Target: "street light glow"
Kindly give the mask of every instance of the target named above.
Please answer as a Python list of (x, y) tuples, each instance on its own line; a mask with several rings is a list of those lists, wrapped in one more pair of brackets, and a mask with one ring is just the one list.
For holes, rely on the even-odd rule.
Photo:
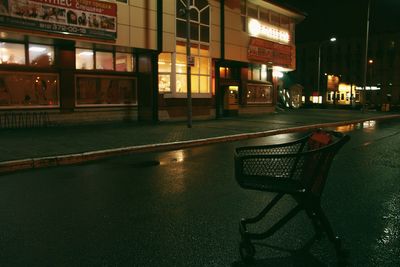
[(335, 42), (336, 40), (336, 38), (335, 37), (331, 37), (330, 40), (331, 42)]

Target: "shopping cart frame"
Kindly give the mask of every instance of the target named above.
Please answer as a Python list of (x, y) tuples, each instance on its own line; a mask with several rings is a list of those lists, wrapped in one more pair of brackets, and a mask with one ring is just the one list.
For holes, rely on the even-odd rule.
[[(341, 253), (341, 240), (334, 232), (330, 223), (321, 206), (321, 197), (332, 161), (337, 153), (344, 144), (349, 141), (350, 136), (336, 131), (325, 131), (318, 129), (295, 141), (280, 144), (240, 147), (235, 149), (234, 159), (235, 165), (235, 178), (239, 185), (245, 189), (269, 192), (276, 194), (261, 212), (254, 217), (241, 219), (239, 226), (241, 241), (239, 247), (241, 258), (247, 262), (253, 260), (255, 253), (255, 247), (251, 240), (262, 240), (272, 235), (300, 212), (304, 210), (311, 221), (317, 237), (321, 236), (322, 232), (326, 232), (329, 239), (333, 244), (337, 253)], [(267, 214), (285, 195), (291, 195), (298, 204), (268, 229), (261, 233), (254, 233), (247, 230), (247, 225), (256, 223), (262, 220)]]

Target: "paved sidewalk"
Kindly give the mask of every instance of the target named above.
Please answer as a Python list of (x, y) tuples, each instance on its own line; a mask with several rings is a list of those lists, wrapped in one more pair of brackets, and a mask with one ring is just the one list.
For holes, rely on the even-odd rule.
[(373, 111), (365, 112), (350, 110), (305, 109), (284, 111), (271, 114), (233, 117), (202, 121), (193, 121), (193, 128), (188, 128), (185, 121), (177, 122), (141, 123), (137, 122), (55, 127), (38, 129), (0, 129), (0, 173), (21, 169), (34, 168), (70, 164), (103, 158), (109, 156), (142, 151), (169, 150), (211, 143), (237, 140), (295, 131), (304, 131), (310, 128), (336, 126), (341, 124), (356, 123), (368, 120), (376, 120), (398, 118), (400, 114)]

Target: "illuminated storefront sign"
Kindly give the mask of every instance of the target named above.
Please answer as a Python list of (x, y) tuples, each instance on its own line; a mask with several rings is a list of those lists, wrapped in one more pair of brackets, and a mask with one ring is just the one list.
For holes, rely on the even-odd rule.
[[(367, 86), (366, 85), (365, 90), (379, 90), (382, 88), (375, 86)], [(364, 88), (362, 87), (356, 87), (356, 90), (364, 90)]]
[(265, 38), (284, 43), (289, 43), (290, 39), (290, 36), (288, 31), (281, 28), (275, 27), (274, 26), (262, 23), (257, 20), (253, 19), (250, 19), (248, 23), (248, 30), (250, 35), (257, 37)]
[(331, 91), (337, 91), (339, 86), (339, 77), (334, 75), (328, 75), (327, 78), (327, 89)]
[(102, 39), (116, 39), (116, 31), (117, 7), (115, 3), (104, 2), (93, 0), (2, 0), (0, 3), (0, 26), (15, 27), (50, 32), (54, 33), (69, 34)]

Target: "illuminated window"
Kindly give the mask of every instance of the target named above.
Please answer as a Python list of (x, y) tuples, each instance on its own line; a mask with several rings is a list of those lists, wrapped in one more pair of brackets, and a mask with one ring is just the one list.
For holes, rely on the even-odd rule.
[(134, 71), (135, 67), (135, 63), (133, 55), (128, 53), (119, 53), (117, 52), (115, 56), (115, 70), (118, 71), (126, 72), (130, 72)]
[(26, 63), (25, 60), (25, 45), (23, 44), (0, 42), (0, 64), (19, 64), (23, 65)]
[(29, 65), (37, 67), (51, 67), (54, 63), (54, 46), (35, 44), (25, 44), (4, 42), (0, 42), (0, 64), (10, 64), (23, 65), (27, 64), (26, 59), (26, 51), (28, 51), (28, 59)]
[(249, 66), (248, 71), (248, 80), (254, 80), (263, 81), (267, 81), (267, 66), (263, 64), (261, 65), (255, 65)]
[(158, 64), (158, 68), (159, 76), (158, 74), (159, 86), (159, 92), (171, 92), (171, 81), (172, 61), (172, 54), (170, 53), (162, 53), (160, 54), (159, 55)]
[[(192, 0), (190, 8), (190, 38), (191, 40), (190, 55), (193, 60), (190, 71), (191, 71), (191, 92), (195, 94), (209, 94), (211, 90), (210, 85), (211, 63), (209, 44), (210, 40), (210, 6), (207, 0)], [(171, 92), (180, 93), (187, 93), (187, 65), (186, 42), (186, 0), (178, 0), (176, 3), (177, 12), (176, 21), (176, 35), (177, 39), (176, 46), (176, 53), (174, 53), (171, 62), (171, 64), (175, 71), (176, 75), (170, 77), (171, 85)], [(175, 79), (172, 83), (173, 78)]]
[(113, 56), (112, 52), (102, 52), (96, 51), (95, 56), (96, 54), (96, 69), (101, 70), (112, 70), (114, 69), (114, 65)]
[[(191, 55), (194, 59), (194, 64), (191, 68), (191, 92), (196, 93), (210, 93), (210, 60), (209, 55), (208, 46), (192, 44), (191, 51)], [(176, 53), (176, 62), (175, 66), (177, 75), (176, 76), (176, 93), (186, 93), (187, 91), (186, 75), (187, 71), (186, 58), (186, 54), (182, 54)], [(184, 47), (184, 43), (178, 43), (176, 51), (182, 51)]]
[(95, 69), (94, 68), (94, 60), (93, 56), (94, 54), (93, 50), (87, 49), (81, 49), (77, 48), (76, 51), (76, 69), (91, 70)]
[(129, 53), (115, 52), (117, 53), (102, 51), (97, 51), (90, 49), (76, 48), (75, 56), (76, 58), (76, 69), (87, 70), (103, 70), (123, 72), (131, 72), (136, 70), (135, 63), (135, 59), (133, 54)]
[(251, 104), (252, 103), (256, 104), (259, 103), (272, 103), (272, 86), (270, 85), (261, 85), (263, 84), (258, 85), (252, 84), (248, 84), (247, 89), (247, 94), (246, 99), (247, 97), (247, 103)]
[(257, 67), (253, 67), (252, 72), (252, 80), (261, 80), (261, 69)]
[(33, 44), (29, 44), (29, 55), (30, 65), (41, 67), (44, 67), (53, 65), (54, 59), (54, 49), (52, 46), (42, 45)]

